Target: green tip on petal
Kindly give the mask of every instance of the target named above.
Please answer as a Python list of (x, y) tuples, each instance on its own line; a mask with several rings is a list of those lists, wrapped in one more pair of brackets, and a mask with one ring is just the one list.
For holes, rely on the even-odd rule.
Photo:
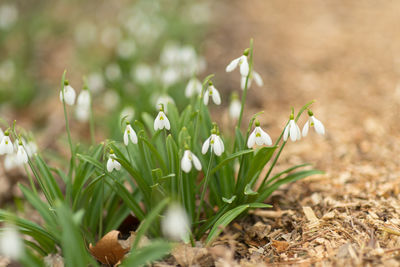
[(248, 56), (249, 54), (250, 49), (248, 48), (246, 48), (243, 53), (244, 56)]

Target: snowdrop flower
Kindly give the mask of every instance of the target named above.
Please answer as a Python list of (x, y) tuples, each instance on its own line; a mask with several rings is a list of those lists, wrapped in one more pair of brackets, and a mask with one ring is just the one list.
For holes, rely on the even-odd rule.
[(88, 121), (90, 113), (90, 107), (91, 99), (90, 94), (87, 87), (85, 87), (79, 95), (77, 101), (76, 112), (76, 116), (78, 120), (83, 122)]
[(248, 148), (252, 148), (256, 143), (258, 146), (263, 145), (272, 145), (272, 141), (270, 137), (266, 132), (261, 129), (260, 124), (258, 120), (256, 120), (255, 125), (256, 126), (252, 133), (249, 136), (247, 144)]
[(28, 163), (28, 157), (26, 152), (23, 146), (21, 141), (19, 141), (19, 145), (18, 145), (16, 157), (15, 159), (17, 164), (21, 166), (22, 165)]
[(120, 67), (117, 63), (112, 63), (108, 65), (107, 64), (105, 71), (105, 75), (108, 80), (113, 82), (120, 79), (122, 75)]
[(226, 68), (226, 72), (232, 72), (239, 64), (240, 66), (240, 73), (242, 77), (247, 77), (249, 73), (249, 66), (248, 59), (247, 57), (249, 53), (249, 49), (246, 49), (243, 53), (243, 55), (231, 61), (227, 67)]
[(325, 134), (325, 130), (324, 126), (319, 120), (315, 118), (312, 111), (310, 110), (308, 110), (309, 119), (305, 124), (303, 128), (302, 133), (303, 137), (307, 136), (310, 125), (312, 128), (314, 125), (315, 130), (318, 134), (323, 135)]
[(168, 110), (168, 104), (175, 104), (175, 103), (172, 97), (166, 94), (158, 96), (158, 97), (155, 102), (156, 103), (155, 108), (158, 109), (162, 103), (163, 107), (164, 106), (166, 113)]
[(114, 169), (118, 171), (122, 168), (121, 167), (120, 163), (116, 160), (115, 155), (113, 150), (110, 150), (110, 153), (109, 158), (107, 162), (107, 170), (108, 172), (112, 172)]
[(181, 160), (181, 167), (184, 172), (189, 173), (192, 168), (192, 162), (194, 166), (199, 172), (202, 168), (201, 163), (198, 158), (198, 157), (193, 154), (189, 149), (186, 149), (183, 156)]
[(60, 101), (63, 102), (63, 92), (64, 92), (65, 103), (71, 106), (74, 105), (76, 96), (75, 90), (70, 86), (68, 80), (65, 80), (64, 83), (64, 87), (62, 92), (61, 90), (60, 95)]
[(129, 122), (128, 121), (126, 127), (123, 138), (125, 146), (128, 146), (129, 143), (129, 139), (133, 144), (137, 144), (138, 140), (136, 133), (132, 127), (131, 126)]
[[(250, 88), (253, 78), (254, 80), (259, 87), (263, 86), (264, 84), (263, 80), (259, 74), (255, 71), (253, 70), (250, 75), (249, 78), (248, 82), (248, 86), (246, 87)], [(246, 77), (241, 76), (241, 89), (243, 90), (245, 89)]]
[(154, 129), (156, 132), (159, 128), (160, 130), (166, 128), (164, 129), (170, 130), (170, 123), (167, 117), (164, 112), (164, 105), (161, 104), (161, 107), (159, 112), (154, 122)]
[(220, 105), (221, 103), (221, 99), (220, 95), (218, 91), (214, 86), (210, 80), (209, 85), (204, 94), (204, 104), (207, 105), (208, 105), (210, 95), (211, 96), (213, 101), (216, 105)]
[(17, 260), (22, 256), (24, 248), (23, 242), (18, 232), (14, 227), (8, 226), (4, 228), (3, 228), (0, 234), (0, 254), (9, 258), (13, 260)]
[(220, 156), (224, 151), (224, 144), (222, 140), (218, 134), (217, 133), (216, 126), (214, 126), (214, 128), (211, 132), (211, 136), (203, 143), (202, 150), (202, 154), (206, 154), (210, 146), (211, 146), (211, 152), (213, 152), (216, 154), (214, 155)]
[(202, 85), (200, 81), (195, 77), (194, 77), (190, 79), (185, 89), (185, 95), (187, 98), (191, 98), (192, 96), (201, 94), (202, 89)]
[(7, 171), (9, 171), (17, 167), (18, 165), (16, 161), (16, 154), (14, 153), (10, 154), (7, 154), (4, 159), (4, 169)]
[(120, 121), (125, 118), (125, 120), (130, 121), (134, 118), (135, 112), (133, 108), (128, 106), (126, 107), (121, 111), (120, 116)]
[(301, 139), (301, 133), (299, 127), (294, 120), (294, 116), (293, 111), (292, 114), (290, 116), (290, 120), (286, 127), (285, 128), (283, 138), (284, 141), (288, 141), (287, 140), (290, 135), (290, 139), (294, 142)]
[(0, 140), (4, 137), (4, 133), (0, 127)]
[(32, 141), (28, 141), (25, 145), (25, 149), (27, 153), (28, 157), (30, 157), (37, 152), (38, 148), (36, 143), (35, 142), (31, 140)]
[(0, 142), (0, 155), (7, 154), (12, 154), (14, 151), (13, 145), (9, 136), (9, 133), (7, 129), (3, 137)]
[(134, 80), (140, 84), (146, 84), (150, 82), (154, 74), (154, 72), (152, 68), (148, 65), (144, 64), (137, 64), (131, 71), (131, 75)]
[(127, 40), (125, 40), (119, 43), (117, 47), (117, 53), (121, 58), (126, 59), (127, 59), (133, 56), (136, 51), (136, 45), (134, 41), (129, 39)]
[(89, 74), (87, 78), (87, 82), (88, 86), (93, 93), (99, 92), (104, 89), (104, 79), (101, 73), (97, 72), (92, 72), (94, 73)]
[(18, 15), (18, 10), (15, 5), (7, 4), (3, 4), (0, 8), (0, 29), (8, 29), (17, 21)]
[(161, 222), (161, 228), (164, 235), (168, 238), (174, 241), (181, 241), (188, 242), (189, 238), (190, 224), (189, 218), (186, 213), (184, 209), (178, 204), (172, 204), (167, 210)]
[(241, 109), (241, 102), (239, 101), (237, 93), (233, 93), (231, 102), (229, 106), (229, 114), (231, 118), (236, 120), (237, 119), (239, 118)]

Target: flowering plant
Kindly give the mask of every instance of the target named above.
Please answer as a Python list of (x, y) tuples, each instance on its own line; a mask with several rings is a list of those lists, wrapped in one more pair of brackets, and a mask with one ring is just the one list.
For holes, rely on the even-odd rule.
[[(221, 98), (212, 81), (213, 75), (206, 76), (200, 90), (196, 89), (188, 95), (192, 97), (192, 104), (179, 111), (174, 103), (161, 104), (158, 114), (142, 113), (142, 120), (135, 120), (131, 125), (127, 117), (122, 118), (121, 141), (109, 140), (84, 150), (72, 142), (69, 130), (66, 104), (69, 97), (65, 95), (68, 85), (63, 74), (60, 98), (63, 104), (71, 156), (68, 173), (49, 167), (38, 153), (27, 160), (32, 173), (31, 188), (21, 185), (21, 189), (28, 200), (38, 211), (45, 221), (43, 227), (4, 211), (0, 211), (0, 221), (12, 221), (26, 234), (31, 235), (35, 242), (28, 243), (39, 253), (46, 255), (61, 247), (67, 260), (79, 266), (74, 253), (78, 253), (85, 260), (85, 264), (92, 262), (85, 249), (86, 242), (93, 242), (107, 232), (118, 227), (128, 214), (132, 213), (141, 222), (132, 247), (136, 248), (144, 235), (159, 237), (163, 236), (192, 243), (205, 237), (205, 244), (209, 246), (227, 225), (245, 211), (252, 208), (267, 208), (272, 206), (264, 203), (279, 186), (322, 172), (314, 169), (298, 170), (308, 164), (297, 165), (275, 174), (273, 170), (289, 137), (293, 142), (301, 139), (301, 133), (297, 123), (304, 110), (309, 110), (309, 119), (303, 131), (306, 136), (310, 127), (315, 126), (317, 133), (323, 134), (325, 130), (321, 122), (315, 118), (309, 109), (314, 100), (303, 106), (295, 116), (293, 109), (279, 137), (273, 142), (269, 134), (262, 129), (258, 118), (262, 113), (255, 114), (250, 120), (244, 133), (241, 128), (249, 82), (253, 71), (253, 41), (241, 56), (228, 65), (227, 71), (231, 71), (240, 64), (240, 75), (245, 79), (238, 118), (233, 141), (225, 133), (229, 129), (220, 129), (211, 117), (207, 104), (210, 96), (215, 104), (221, 104)], [(8, 136), (4, 136), (0, 144), (0, 151), (7, 151)], [(72, 236), (77, 245), (73, 250), (68, 245)], [(45, 200), (40, 199), (35, 182), (44, 194)], [(14, 138), (18, 138), (18, 132), (12, 127)], [(168, 244), (154, 243), (166, 249)], [(138, 257), (133, 249), (130, 258)], [(67, 232), (59, 232), (59, 226)], [(168, 212), (160, 216), (165, 208)], [(262, 175), (267, 166), (269, 171)], [(62, 180), (58, 184), (56, 177)]]

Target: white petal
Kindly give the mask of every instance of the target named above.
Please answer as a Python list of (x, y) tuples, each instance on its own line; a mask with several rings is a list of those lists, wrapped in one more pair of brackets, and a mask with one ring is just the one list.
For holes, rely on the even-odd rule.
[(189, 173), (192, 167), (192, 165), (191, 161), (189, 157), (190, 155), (190, 151), (188, 150), (187, 149), (184, 153), (184, 154), (181, 161), (181, 167), (184, 172)]
[(128, 146), (129, 141), (128, 132), (128, 126), (124, 133), (123, 139), (124, 141), (124, 145), (127, 146)]
[(138, 143), (138, 139), (135, 131), (132, 129), (132, 131), (131, 131), (129, 136), (131, 140), (131, 141), (133, 144), (137, 144)]
[(284, 130), (283, 139), (285, 141), (287, 141), (289, 132), (289, 125), (291, 124), (288, 123), (285, 128)]
[(238, 58), (237, 58), (231, 61), (227, 67), (226, 68), (226, 72), (231, 72), (238, 66), (239, 62), (241, 59), (241, 57), (240, 57)]
[(302, 132), (303, 137), (306, 137), (308, 133), (309, 127), (309, 120), (308, 120), (303, 127)]
[(255, 143), (255, 140), (256, 134), (254, 129), (253, 131), (250, 135), (248, 139), (248, 140), (247, 144), (248, 148), (252, 148), (253, 147)]
[(114, 168), (119, 171), (121, 168), (121, 164), (116, 160), (114, 160), (113, 165), (114, 163)]
[(192, 160), (195, 167), (199, 172), (202, 168), (201, 162), (200, 161), (197, 156), (192, 153)]
[(264, 131), (261, 128), (261, 136), (263, 140), (264, 144), (269, 145), (269, 146), (272, 145), (272, 141), (270, 136)]
[(210, 137), (208, 138), (207, 138), (202, 147), (202, 154), (206, 154), (209, 148), (210, 144), (210, 139), (212, 137)]
[(236, 100), (233, 100), (230, 105), (229, 108), (229, 114), (232, 119), (238, 119), (240, 115), (241, 105), (240, 101)]
[(164, 125), (167, 130), (170, 130), (170, 124), (169, 120), (165, 115), (164, 118)]
[(249, 73), (249, 66), (248, 61), (246, 56), (242, 56), (241, 59), (242, 59), (241, 61), (240, 68), (240, 72), (242, 76), (243, 77), (247, 77)]
[(299, 127), (295, 122), (296, 134), (296, 140), (301, 140), (301, 132)]
[(264, 85), (263, 79), (261, 77), (256, 71), (253, 71), (252, 73), (254, 80), (259, 87), (260, 85), (260, 87)]
[(214, 142), (213, 146), (214, 152), (217, 156), (220, 156), (224, 151), (224, 145), (222, 140), (219, 136), (215, 136), (214, 138)]
[[(241, 89), (244, 90), (245, 89), (246, 81), (246, 77), (243, 77), (242, 75), (241, 80)], [(249, 80), (248, 84), (250, 81), (250, 78)], [(249, 84), (248, 85), (249, 88)]]
[(154, 130), (156, 131), (160, 128), (159, 126), (160, 118), (159, 120), (160, 114), (161, 113), (159, 113), (154, 121)]
[(314, 122), (314, 126), (315, 130), (318, 134), (323, 135), (325, 134), (325, 130), (324, 126), (319, 120), (314, 117), (313, 118)]
[(108, 172), (112, 172), (113, 168), (114, 168), (113, 159), (111, 158), (109, 158), (107, 162), (107, 170)]
[(291, 120), (289, 123), (290, 127), (289, 132), (290, 138), (293, 142), (297, 140), (297, 131), (296, 126), (294, 120)]
[(214, 102), (216, 105), (220, 105), (221, 103), (221, 98), (219, 93), (217, 89), (213, 86), (212, 87), (212, 98)]
[(191, 98), (189, 97), (193, 96), (194, 90), (193, 85), (194, 87), (193, 82), (193, 80), (192, 79), (190, 80), (189, 81), (185, 89), (185, 95), (187, 98)]
[(204, 105), (208, 105), (209, 99), (209, 89), (210, 91), (209, 87), (205, 92), (203, 97)]

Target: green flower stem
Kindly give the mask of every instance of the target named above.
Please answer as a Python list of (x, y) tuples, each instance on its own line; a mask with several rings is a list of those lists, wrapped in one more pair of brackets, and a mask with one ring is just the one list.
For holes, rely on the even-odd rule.
[(203, 205), (205, 194), (206, 191), (209, 183), (211, 166), (212, 165), (213, 157), (214, 154), (211, 147), (211, 154), (209, 163), (206, 175), (204, 182), (203, 189), (201, 193), (199, 206), (197, 211), (196, 220), (197, 221), (199, 221), (200, 217), (200, 215)]
[(62, 99), (64, 115), (65, 120), (66, 124), (66, 128), (70, 150), (71, 155), (70, 164), (70, 168), (68, 173), (68, 177), (71, 179), (72, 179), (72, 175), (74, 168), (74, 164), (75, 158), (73, 146), (71, 136), (69, 125), (68, 116), (65, 102), (64, 89), (64, 84), (65, 80), (66, 70), (65, 70), (62, 76), (61, 90), (62, 94)]
[(95, 124), (93, 108), (92, 99), (92, 95), (90, 91), (90, 115), (89, 122), (90, 130), (91, 142), (94, 147), (95, 144)]
[(241, 104), (241, 108), (237, 126), (240, 129), (243, 113), (247, 95), (249, 79), (252, 72), (253, 66), (253, 39), (250, 39), (249, 56), (249, 73), (247, 77), (246, 78), (245, 87), (242, 95)]

